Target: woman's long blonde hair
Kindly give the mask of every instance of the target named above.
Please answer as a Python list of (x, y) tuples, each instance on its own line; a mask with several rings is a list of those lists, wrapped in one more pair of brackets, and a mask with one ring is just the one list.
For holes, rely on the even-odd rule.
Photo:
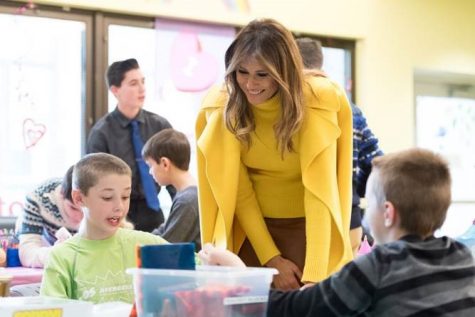
[(226, 52), (225, 57), (226, 72), (225, 81), (229, 95), (229, 99), (225, 109), (225, 122), (228, 129), (242, 142), (249, 146), (251, 142), (250, 134), (255, 128), (255, 122), (245, 94), (239, 87), (236, 77), (236, 72), (239, 66), (245, 59), (253, 57), (263, 64), (271, 76), (277, 83), (279, 87), (277, 92), (280, 96), (281, 102), (281, 116), (274, 126), (274, 131), (278, 146), (283, 156), (285, 151), (295, 151), (292, 139), (293, 135), (300, 129), (304, 115), (303, 100), (303, 66), (299, 50), (291, 32), (278, 22), (272, 19), (259, 19), (251, 22), (241, 30)]

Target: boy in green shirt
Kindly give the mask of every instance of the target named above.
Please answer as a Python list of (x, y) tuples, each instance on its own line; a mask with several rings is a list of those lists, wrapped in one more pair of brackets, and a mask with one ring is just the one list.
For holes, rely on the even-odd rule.
[(72, 197), (74, 203), (82, 208), (84, 216), (77, 234), (63, 243), (54, 247), (50, 254), (50, 258), (46, 266), (41, 286), (40, 295), (89, 301), (95, 303), (118, 301), (133, 303), (134, 297), (132, 277), (125, 273), (125, 269), (136, 266), (135, 251), (136, 245), (157, 244), (168, 243), (163, 238), (149, 233), (121, 228), (121, 222), (126, 219), (129, 208), (131, 189), (131, 171), (128, 165), (120, 159), (112, 155), (104, 153), (87, 154), (74, 166)]

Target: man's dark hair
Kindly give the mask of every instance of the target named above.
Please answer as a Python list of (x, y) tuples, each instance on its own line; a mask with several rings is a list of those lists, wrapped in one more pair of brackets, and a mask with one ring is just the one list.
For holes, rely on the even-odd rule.
[(320, 41), (310, 38), (304, 37), (306, 38), (300, 38), (296, 39), (297, 44), (299, 48), (304, 66), (304, 68), (309, 69), (316, 69), (320, 70), (323, 65), (323, 59), (322, 46)]
[(106, 83), (109, 89), (112, 86), (120, 87), (123, 80), (127, 72), (133, 69), (138, 69), (139, 65), (136, 59), (132, 58), (125, 60), (121, 61), (117, 61), (111, 64), (108, 68), (106, 72)]

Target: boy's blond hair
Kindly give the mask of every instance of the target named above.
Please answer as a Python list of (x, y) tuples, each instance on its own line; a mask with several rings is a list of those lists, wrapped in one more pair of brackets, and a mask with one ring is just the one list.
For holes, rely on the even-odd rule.
[(398, 212), (400, 220), (400, 227), (407, 232), (425, 237), (433, 234), (435, 230), (441, 227), (445, 220), (447, 210), (451, 201), (451, 179), (449, 167), (447, 161), (439, 155), (428, 150), (416, 148), (375, 158), (372, 162), (375, 179), (372, 190), (380, 206), (386, 201), (390, 201)]
[(72, 185), (73, 189), (78, 189), (85, 195), (87, 195), (89, 189), (97, 184), (100, 177), (112, 174), (132, 176), (130, 167), (121, 159), (113, 155), (105, 153), (93, 153), (85, 156), (76, 163), (74, 167)]

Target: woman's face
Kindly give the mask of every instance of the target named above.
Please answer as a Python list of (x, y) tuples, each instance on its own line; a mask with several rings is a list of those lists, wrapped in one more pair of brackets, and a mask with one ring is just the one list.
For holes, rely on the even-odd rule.
[(270, 75), (266, 68), (254, 57), (250, 57), (242, 62), (238, 67), (236, 71), (236, 77), (239, 86), (246, 96), (248, 101), (252, 105), (257, 105), (262, 103), (274, 96), (278, 89), (278, 84)]

